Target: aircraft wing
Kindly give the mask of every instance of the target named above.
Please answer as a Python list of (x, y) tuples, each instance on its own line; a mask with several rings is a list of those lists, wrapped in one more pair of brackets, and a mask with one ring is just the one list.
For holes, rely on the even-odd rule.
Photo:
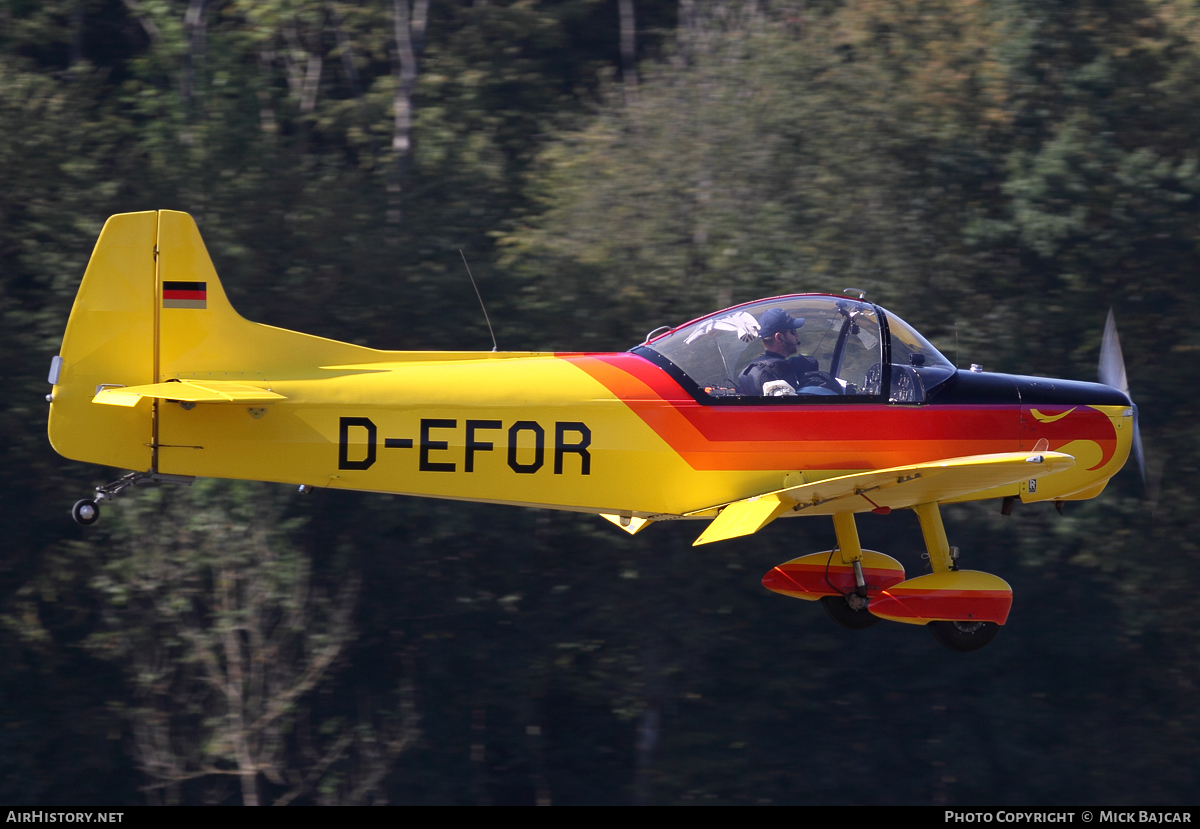
[[(845, 501), (846, 512), (863, 511), (863, 507), (907, 508), (1044, 476), (1067, 469), (1076, 464), (1073, 456), (1058, 452), (1043, 451), (975, 455), (853, 474), (768, 492), (728, 504), (693, 544), (698, 545), (754, 533), (788, 511), (799, 512), (834, 502)], [(862, 503), (852, 503), (850, 499), (859, 499)]]
[(184, 380), (176, 382), (169, 382), (125, 387), (101, 388), (93, 399), (93, 403), (126, 407), (135, 407), (142, 398), (153, 398), (198, 403), (227, 403), (266, 402), (286, 399), (283, 395), (251, 385), (231, 381), (211, 380)]

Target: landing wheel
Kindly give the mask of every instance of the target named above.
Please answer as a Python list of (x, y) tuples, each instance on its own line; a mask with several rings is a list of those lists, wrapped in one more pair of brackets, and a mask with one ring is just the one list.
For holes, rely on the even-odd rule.
[(995, 622), (934, 621), (928, 623), (928, 627), (937, 641), (947, 648), (957, 652), (969, 652), (977, 650), (988, 644), (997, 634), (999, 627)]
[(869, 612), (866, 608), (865, 604), (859, 609), (852, 608), (844, 596), (824, 596), (820, 600), (827, 614), (833, 621), (842, 626), (854, 630), (863, 630), (877, 623), (880, 619)]
[(96, 501), (89, 499), (82, 499), (74, 504), (71, 514), (74, 520), (79, 524), (85, 526), (93, 524), (99, 520), (100, 514), (99, 506)]

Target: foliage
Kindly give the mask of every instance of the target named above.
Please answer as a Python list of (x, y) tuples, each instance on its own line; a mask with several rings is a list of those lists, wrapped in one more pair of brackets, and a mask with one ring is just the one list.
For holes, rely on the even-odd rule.
[[(286, 787), (281, 801), (318, 792), (323, 801), (364, 802), (394, 759), (415, 737), (413, 716), (399, 717), (393, 736), (382, 738), (370, 722), (341, 726), (335, 719), (306, 734), (306, 700), (324, 684), (352, 637), (352, 617), (359, 579), (351, 575), (334, 596), (323, 593), (310, 572), (311, 559), (288, 540), (302, 522), (283, 518), (284, 502), (263, 487), (204, 482), (185, 500), (160, 491), (137, 498), (119, 513), (92, 588), (103, 598), (102, 627), (88, 638), (87, 646), (101, 658), (121, 663), (134, 693), (130, 711), (137, 762), (150, 779), (149, 792), (165, 789), (167, 802), (176, 802), (188, 781), (236, 775), (245, 806), (260, 803), (260, 775), (276, 787)], [(348, 755), (357, 742), (359, 756), (358, 780), (344, 781)], [(229, 794), (221, 784), (204, 789), (206, 800), (222, 801)], [(362, 752), (383, 743), (383, 750)]]
[[(414, 85), (409, 155), (397, 157), (395, 3), (300, 0), (3, 0), (0, 8), (0, 296), (9, 524), (1, 588), (0, 794), (31, 805), (70, 791), (79, 804), (230, 801), (465, 803), (711, 802), (1178, 805), (1194, 795), (1198, 622), (1192, 596), (1200, 507), (1187, 482), (1200, 465), (1196, 312), (1200, 17), (1192, 0), (637, 2), (638, 85), (623, 82), (616, 2), (573, 0), (431, 3)], [(44, 376), (99, 227), (109, 213), (159, 207), (193, 212), (235, 305), (252, 319), (383, 348), (489, 347), (458, 253), (466, 253), (505, 348), (625, 349), (654, 327), (778, 291), (860, 289), (922, 330), (965, 366), (1091, 379), (1106, 311), (1114, 307), (1152, 463), (1148, 495), (1127, 471), (1101, 496), (1058, 515), (1029, 508), (1005, 520), (987, 503), (946, 510), (948, 532), (974, 566), (1005, 575), (1017, 592), (1012, 622), (987, 650), (964, 660), (896, 625), (845, 637), (810, 608), (761, 593), (760, 572), (833, 542), (826, 522), (778, 522), (752, 538), (692, 551), (693, 526), (655, 526), (630, 539), (590, 517), (332, 492), (288, 497), (271, 488), (210, 484), (119, 499), (94, 531), (71, 526), (65, 507), (113, 474), (58, 459), (44, 441)], [(909, 515), (862, 520), (863, 541), (919, 567), (919, 532)]]

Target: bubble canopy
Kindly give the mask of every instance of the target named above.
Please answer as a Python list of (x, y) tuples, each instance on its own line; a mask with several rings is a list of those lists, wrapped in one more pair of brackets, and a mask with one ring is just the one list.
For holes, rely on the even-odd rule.
[[(844, 296), (800, 294), (758, 300), (711, 314), (673, 329), (633, 349), (670, 372), (703, 403), (819, 403), (846, 402), (916, 404), (926, 402), (932, 392), (956, 374), (956, 368), (916, 330), (896, 316), (871, 303)], [(780, 325), (781, 311), (793, 320)], [(763, 338), (762, 333), (780, 333), (779, 337)], [(764, 332), (760, 324), (765, 322), (770, 330)]]

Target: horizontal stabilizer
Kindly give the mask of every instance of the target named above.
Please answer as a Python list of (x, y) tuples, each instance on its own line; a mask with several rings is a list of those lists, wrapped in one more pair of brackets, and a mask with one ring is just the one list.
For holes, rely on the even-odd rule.
[[(818, 513), (859, 512), (882, 508), (897, 509), (945, 500), (970, 493), (1046, 476), (1073, 467), (1075, 458), (1065, 453), (1044, 451), (1004, 453), (960, 457), (837, 477), (778, 490), (728, 504), (693, 545), (751, 534), (790, 510), (798, 513), (819, 508)], [(849, 499), (858, 499), (862, 503), (848, 503)]]
[(283, 395), (251, 385), (231, 381), (209, 380), (200, 381), (183, 380), (179, 381), (125, 387), (103, 388), (95, 395), (92, 402), (101, 404), (128, 407), (136, 406), (142, 398), (149, 398), (198, 403), (230, 403), (267, 402), (285, 399)]

